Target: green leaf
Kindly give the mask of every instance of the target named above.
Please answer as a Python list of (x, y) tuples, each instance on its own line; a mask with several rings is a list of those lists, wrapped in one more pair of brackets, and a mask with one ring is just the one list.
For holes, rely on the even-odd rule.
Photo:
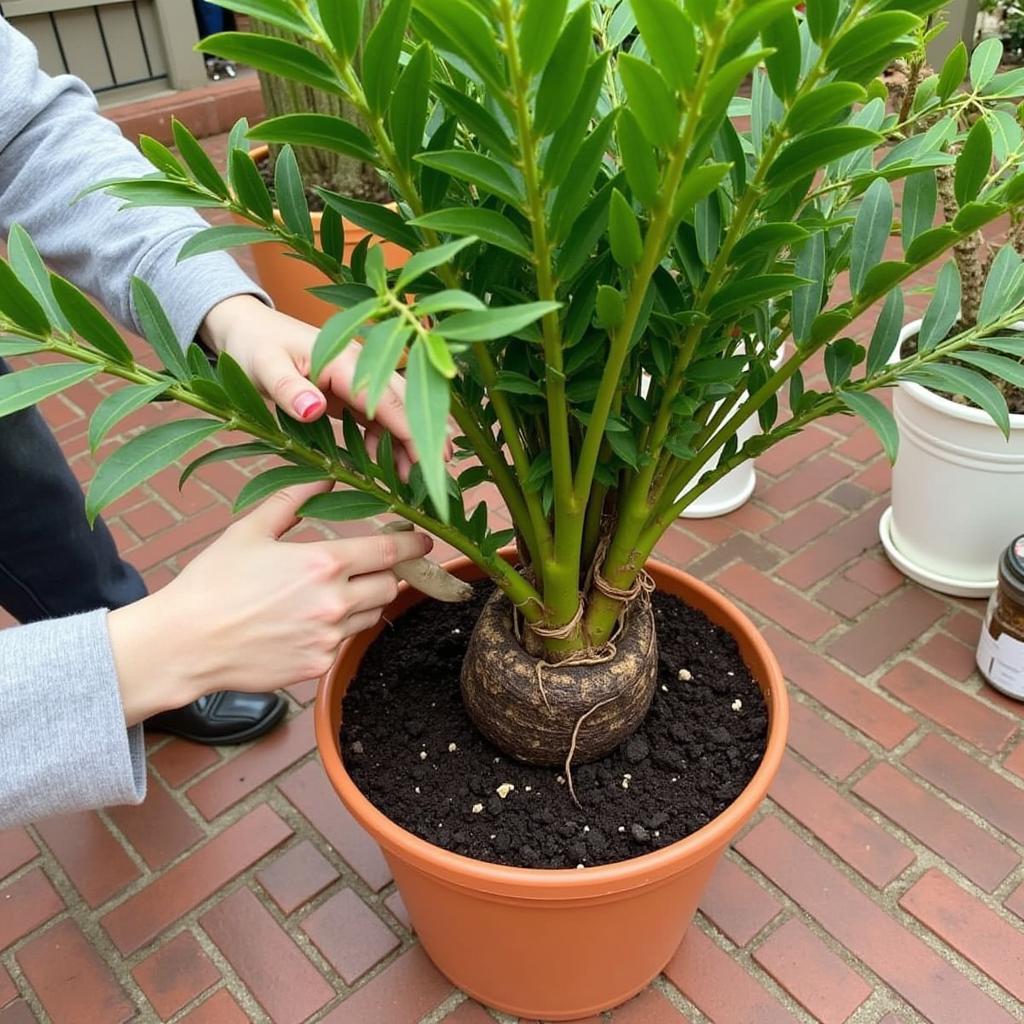
[(810, 340), (813, 323), (820, 312), (823, 300), (825, 268), (825, 247), (824, 232), (818, 230), (797, 250), (794, 268), (797, 275), (812, 283), (794, 289), (791, 310), (791, 317), (794, 338), (798, 345), (803, 346)]
[(388, 117), (394, 149), (402, 165), (408, 167), (413, 157), (422, 147), (427, 118), (433, 62), (431, 44), (424, 42), (414, 52), (398, 78), (388, 109)]
[(564, 180), (558, 189), (552, 206), (550, 218), (553, 236), (557, 241), (567, 237), (591, 195), (605, 155), (609, 137), (616, 115), (612, 112), (601, 121), (579, 147)]
[(492, 89), (499, 93), (505, 86), (495, 42), (494, 32), (488, 22), (472, 3), (461, 0), (416, 0), (416, 9), (427, 20), (421, 27), (425, 34), (432, 27), (437, 30), (432, 37), (438, 47), (452, 52), (467, 62)]
[(229, 193), (225, 182), (205, 151), (188, 129), (177, 118), (171, 117), (172, 133), (179, 152), (187, 164), (196, 182), (220, 198), (227, 198)]
[(300, 45), (275, 37), (239, 32), (224, 32), (207, 37), (199, 44), (204, 52), (309, 86), (336, 94), (344, 93), (329, 65), (318, 56)]
[(1004, 356), (983, 352), (961, 351), (956, 353), (955, 358), (976, 367), (986, 373), (1001, 378), (1017, 388), (1024, 388), (1024, 367), (1018, 359), (1011, 359)]
[(416, 251), (420, 246), (420, 240), (398, 213), (378, 203), (358, 200), (335, 193), (318, 187), (316, 191), (328, 205), (355, 224), (373, 234), (393, 242), (410, 251)]
[(131, 351), (118, 332), (83, 293), (69, 282), (55, 275), (51, 275), (51, 284), (54, 295), (68, 321), (77, 334), (96, 349), (113, 360), (124, 365), (132, 365), (134, 361)]
[(971, 129), (956, 160), (954, 183), (955, 198), (960, 206), (976, 199), (991, 169), (993, 146), (991, 132), (985, 120), (980, 118)]
[(840, 81), (821, 85), (800, 98), (793, 104), (785, 118), (785, 127), (792, 133), (805, 133), (829, 125), (855, 103), (862, 102), (866, 97), (866, 91), (857, 83)]
[(229, 175), (232, 187), (240, 204), (259, 221), (269, 225), (274, 223), (274, 209), (270, 194), (254, 162), (247, 152), (237, 149), (232, 149), (229, 154)]
[(399, 58), (411, 7), (411, 0), (389, 0), (384, 6), (364, 45), (362, 64), (362, 85), (370, 110), (377, 115), (383, 114), (387, 109), (399, 67)]
[(527, 74), (534, 74), (542, 69), (547, 64), (558, 38), (567, 7), (567, 0), (525, 0), (518, 37), (521, 65)]
[(353, 490), (337, 491), (311, 497), (299, 510), (299, 515), (304, 518), (313, 518), (329, 521), (349, 521), (362, 519), (384, 513), (390, 509), (390, 505), (379, 497)]
[(400, 291), (413, 281), (436, 267), (452, 261), (457, 254), (478, 240), (473, 236), (468, 236), (415, 254), (404, 264), (394, 286), (395, 291)]
[(322, 251), (340, 264), (344, 261), (345, 230), (341, 215), (334, 209), (326, 206), (321, 215), (320, 230), (320, 244)]
[(43, 308), (31, 292), (19, 279), (9, 264), (0, 259), (0, 311), (9, 320), (29, 333), (43, 335), (49, 334), (50, 324)]
[(100, 466), (89, 488), (86, 500), (86, 512), (89, 522), (93, 522), (101, 510), (181, 457), (223, 426), (219, 421), (204, 419), (185, 419), (164, 424), (135, 437), (119, 448)]
[(494, 389), (508, 393), (544, 397), (545, 393), (541, 383), (521, 373), (510, 370), (499, 370), (497, 374)]
[(885, 367), (896, 348), (903, 324), (904, 312), (904, 302), (903, 293), (900, 288), (894, 288), (888, 293), (880, 315), (874, 329), (867, 354), (865, 373), (870, 378)]
[(412, 327), (398, 317), (377, 323), (365, 333), (353, 381), (353, 389), (357, 394), (366, 389), (366, 412), (371, 418), (375, 413), (377, 406), (389, 383), (412, 332)]
[(542, 301), (513, 306), (487, 308), (483, 311), (473, 311), (457, 314), (439, 323), (436, 328), (447, 340), (472, 342), (496, 340), (515, 334), (544, 316), (561, 308), (558, 302)]
[(905, 279), (913, 270), (912, 265), (902, 261), (883, 261), (872, 267), (868, 272), (862, 287), (861, 296), (871, 302), (875, 301)]
[(260, 393), (241, 367), (229, 353), (223, 351), (219, 356), (217, 366), (219, 379), (228, 398), (234, 408), (266, 431), (276, 432), (277, 425)]
[(750, 231), (737, 242), (732, 251), (732, 264), (739, 264), (753, 254), (769, 254), (773, 256), (783, 247), (796, 245), (809, 237), (809, 232), (798, 224), (790, 222), (765, 223)]
[(1010, 429), (1009, 413), (1004, 396), (995, 385), (977, 372), (956, 365), (931, 363), (907, 373), (905, 377), (932, 389), (955, 395), (963, 395), (988, 414), (1003, 434), (1008, 438)]
[(515, 206), (523, 204), (521, 191), (503, 164), (485, 155), (464, 148), (420, 153), (416, 158), (417, 162), (473, 184)]
[[(585, 134), (594, 118), (605, 80), (605, 74), (610, 57), (609, 52), (603, 52), (587, 69), (581, 89), (571, 106), (569, 116), (550, 140), (543, 156), (543, 175), (545, 182), (553, 186), (563, 187), (570, 170), (570, 166), (576, 158)], [(616, 115), (612, 110), (603, 120), (608, 121)]]
[(955, 261), (949, 261), (941, 269), (937, 278), (934, 294), (926, 312), (918, 335), (919, 351), (927, 352), (933, 349), (935, 345), (945, 340), (960, 315), (961, 283), (958, 269)]
[(789, 274), (767, 274), (740, 278), (730, 282), (716, 292), (708, 306), (708, 313), (717, 318), (724, 318), (736, 312), (746, 310), (759, 302), (785, 294), (808, 284), (809, 279)]
[(279, 152), (275, 162), (275, 194), (284, 224), (293, 233), (311, 242), (315, 239), (304, 187), (296, 158), (291, 146), (286, 144)]
[(937, 186), (934, 173), (929, 170), (909, 175), (904, 183), (901, 211), (902, 224), (901, 229), (905, 253), (914, 240), (933, 226), (937, 203)]
[(624, 462), (633, 469), (637, 469), (639, 465), (639, 451), (636, 437), (631, 433), (624, 433), (612, 430), (607, 430), (605, 436), (612, 451)]
[(973, 344), (1007, 354), (1019, 361), (1024, 358), (1024, 334), (1010, 337), (976, 338)]
[(110, 195), (125, 201), (121, 209), (139, 208), (149, 206), (203, 208), (221, 208), (222, 201), (209, 196), (191, 184), (174, 182), (158, 179), (139, 178), (124, 182), (105, 182), (101, 187)]
[(572, 109), (566, 98), (576, 96), (581, 88), (587, 67), (594, 55), (592, 33), (591, 4), (583, 3), (570, 18), (558, 39), (551, 57), (543, 72), (535, 100), (534, 129), (539, 137), (550, 135), (564, 122)]
[(263, 442), (247, 442), (236, 445), (219, 448), (207, 452), (193, 460), (180, 475), (178, 483), (179, 491), (187, 481), (197, 470), (208, 464), (225, 461), (232, 461), (237, 458), (252, 457), (272, 454), (281, 455), (279, 451), (273, 447)]
[(837, 77), (843, 77), (845, 67), (853, 67), (875, 54), (880, 53), (901, 36), (914, 30), (920, 25), (920, 19), (915, 15), (905, 11), (885, 11), (857, 19), (840, 35), (829, 51), (826, 61), (828, 70), (837, 72)]
[(364, 0), (318, 0), (319, 15), (328, 37), (339, 52), (346, 60), (351, 60), (356, 53), (363, 38), (364, 20)]
[(761, 30), (761, 39), (764, 46), (776, 51), (765, 59), (766, 68), (774, 91), (778, 97), (784, 101), (789, 101), (795, 95), (799, 81), (801, 69), (801, 43), (798, 22), (792, 9), (787, 9), (767, 23)]
[(643, 240), (638, 222), (629, 203), (618, 189), (614, 189), (611, 200), (608, 231), (611, 250), (614, 259), (621, 266), (628, 269), (639, 263), (643, 255)]
[(376, 312), (379, 302), (377, 297), (373, 296), (348, 309), (340, 311), (329, 318), (319, 332), (314, 344), (311, 361), (310, 377), (314, 382), (318, 380), (329, 363), (336, 358), (356, 335), (365, 322)]
[(289, 465), (274, 467), (261, 473), (248, 481), (239, 492), (233, 504), (233, 513), (238, 513), (270, 496), (278, 491), (291, 486), (329, 479), (331, 478), (323, 469), (306, 466)]
[(800, 137), (787, 145), (771, 165), (765, 177), (766, 183), (770, 188), (783, 188), (793, 184), (835, 160), (859, 150), (876, 147), (884, 138), (878, 133), (856, 125), (842, 125), (821, 129)]
[(494, 210), (472, 207), (452, 207), (428, 213), (409, 222), (413, 225), (455, 235), (474, 235), (484, 242), (526, 258), (530, 256), (532, 251), (525, 237), (510, 219)]
[(656, 66), (677, 91), (684, 91), (692, 85), (696, 67), (697, 51), (693, 25), (674, 0), (631, 0), (632, 7), (642, 39)]
[(27, 369), (0, 375), (0, 418), (34, 405), (46, 398), (93, 376), (102, 370), (102, 366), (92, 365), (85, 366), (61, 363), (54, 363), (31, 367)]
[(7, 358), (43, 351), (43, 346), (38, 342), (28, 339), (0, 335), (0, 358)]
[(453, 379), (457, 376), (458, 370), (444, 338), (434, 332), (428, 332), (422, 339), (422, 343), (426, 345), (427, 353), (436, 370), (449, 380)]
[(617, 132), (620, 156), (628, 184), (634, 195), (649, 209), (658, 201), (660, 178), (657, 160), (653, 149), (646, 139), (634, 114), (628, 107), (619, 112), (617, 119)]
[(839, 388), (848, 381), (853, 368), (863, 360), (865, 353), (863, 347), (858, 344), (850, 338), (846, 337), (837, 340), (827, 346), (824, 353), (824, 362), (827, 378), (832, 388)]
[(170, 386), (170, 381), (147, 385), (129, 385), (114, 392), (103, 400), (93, 413), (89, 424), (88, 439), (90, 449), (94, 454), (99, 445), (113, 427), (133, 412), (148, 404), (164, 393)]
[(410, 349), (406, 370), (406, 409), (412, 434), (416, 439), (420, 467), (427, 490), (438, 516), (444, 521), (448, 520), (447, 475), (443, 459), (443, 452), (446, 441), (449, 409), (449, 385), (444, 376), (434, 367), (422, 342), (416, 342)]
[(449, 289), (416, 299), (415, 309), (418, 315), (425, 316), (431, 316), (443, 312), (471, 310), (477, 311), (487, 309), (485, 305), (477, 296), (459, 289)]
[(713, 192), (732, 167), (731, 163), (711, 163), (686, 171), (673, 201), (673, 214), (675, 218), (680, 219), (688, 215), (695, 205)]
[(167, 147), (155, 139), (143, 134), (139, 137), (138, 144), (141, 151), (154, 167), (170, 177), (180, 179), (186, 179), (188, 175), (184, 167)]
[(892, 413), (880, 400), (871, 394), (860, 392), (850, 392), (841, 390), (835, 393), (851, 411), (862, 418), (878, 437), (882, 444), (890, 463), (895, 463), (899, 445), (899, 431)]
[(179, 380), (189, 381), (190, 375), (185, 355), (169, 321), (154, 291), (145, 281), (138, 277), (133, 277), (131, 283), (132, 303), (143, 334), (160, 359), (163, 366)]
[(906, 247), (905, 256), (908, 263), (922, 265), (929, 262), (956, 242), (962, 236), (949, 226), (941, 226), (924, 231), (918, 235), (910, 245)]
[(49, 321), (65, 331), (70, 330), (70, 325), (55, 298), (47, 269), (27, 232), (19, 224), (12, 224), (8, 236), (8, 256), (11, 267), (19, 280), (29, 291), (43, 309)]
[(1003, 54), (1003, 46), (999, 38), (990, 38), (983, 41), (975, 48), (970, 61), (970, 72), (971, 82), (975, 90), (980, 91), (989, 83), (999, 67)]
[(808, 0), (805, 4), (805, 11), (807, 23), (811, 36), (815, 43), (820, 45), (830, 38), (838, 15), (839, 7), (839, 0)]
[(339, 116), (313, 113), (293, 113), (271, 118), (250, 129), (247, 134), (250, 139), (280, 145), (286, 144), (309, 146), (347, 156), (370, 163), (376, 163), (378, 159), (373, 143), (362, 130)]
[(598, 286), (596, 305), (597, 320), (603, 329), (612, 331), (621, 325), (625, 318), (625, 302), (622, 294), (618, 289), (611, 286), (602, 284)]
[(1014, 285), (1023, 262), (1011, 245), (1005, 245), (997, 254), (988, 272), (982, 294), (977, 320), (979, 326), (985, 326), (1002, 318), (1012, 309), (1011, 300)]
[(239, 13), (249, 15), (268, 22), (288, 31), (305, 36), (309, 36), (309, 28), (288, 0), (217, 0), (217, 6)]
[(939, 76), (936, 93), (940, 101), (945, 102), (963, 82), (968, 70), (968, 56), (966, 48), (961, 39), (946, 58)]
[(444, 82), (434, 81), (431, 87), (445, 107), (488, 149), (506, 159), (513, 160), (515, 156), (507, 132), (490, 112), (470, 97)]
[(869, 188), (865, 194), (852, 231), (850, 277), (853, 294), (859, 294), (869, 270), (881, 261), (892, 226), (893, 212), (893, 199), (890, 184), (880, 177)]
[(179, 262), (195, 256), (236, 247), (278, 240), (274, 234), (262, 228), (243, 225), (228, 225), (204, 229), (189, 237), (182, 247), (177, 258)]
[(661, 74), (651, 65), (629, 54), (621, 54), (618, 59), (618, 69), (628, 96), (629, 106), (639, 121), (642, 130), (651, 145), (666, 150), (671, 149), (676, 142), (679, 130), (680, 114), (673, 94)]

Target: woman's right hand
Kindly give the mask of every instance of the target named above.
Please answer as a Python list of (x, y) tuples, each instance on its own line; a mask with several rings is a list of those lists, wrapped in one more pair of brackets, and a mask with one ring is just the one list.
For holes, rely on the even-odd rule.
[(397, 593), (397, 579), (390, 569), (397, 563), (426, 555), (434, 542), (426, 533), (395, 533), (308, 543), (283, 543), (282, 536), (298, 522), (297, 510), (313, 495), (329, 489), (324, 483), (284, 489), (230, 527), (161, 591), (109, 614), (108, 624), (128, 725), (163, 710), (182, 706), (213, 690), (269, 691), (324, 674), (332, 665), (342, 640), (374, 625)]

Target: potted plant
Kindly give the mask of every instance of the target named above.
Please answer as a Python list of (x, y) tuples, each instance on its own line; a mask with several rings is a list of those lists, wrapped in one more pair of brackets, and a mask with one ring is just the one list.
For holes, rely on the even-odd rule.
[[(957, 334), (981, 337), (981, 350), (960, 353), (948, 367), (926, 367), (902, 377), (893, 395), (893, 408), (903, 442), (893, 471), (892, 502), (880, 521), (881, 540), (892, 562), (909, 577), (933, 589), (960, 596), (985, 597), (995, 588), (998, 555), (1019, 530), (1019, 511), (1024, 505), (1024, 369), (1021, 343), (1012, 333), (1022, 325), (1010, 323), (995, 331), (990, 328), (1024, 293), (1024, 218), (1011, 209), (1004, 231), (997, 235), (974, 232), (954, 245), (951, 259), (939, 270), (933, 295), (924, 317), (905, 325), (890, 358), (893, 363), (918, 346), (927, 349)], [(969, 57), (962, 43), (952, 51), (939, 75), (924, 75), (921, 62), (909, 66), (898, 98), (912, 113), (892, 154), (979, 153), (986, 185), (1008, 180), (1022, 168), (1024, 137), (1014, 106), (1024, 86), (1024, 70), (997, 73), (1004, 51), (999, 39), (987, 39)], [(952, 166), (907, 177), (901, 206), (904, 237), (938, 215), (943, 226), (964, 224), (962, 209), (971, 202), (971, 183)], [(956, 98), (952, 94), (966, 75), (972, 91)], [(893, 299), (886, 313), (894, 316), (897, 300)]]
[[(538, 0), (389, 0), (367, 40), (360, 72), (351, 63), (361, 28), (357, 3), (249, 0), (245, 7), (307, 35), (318, 52), (255, 35), (231, 39), (232, 53), (250, 65), (344, 94), (362, 114), (367, 132), (334, 116), (313, 116), (281, 144), (349, 145), (371, 153), (399, 201), (394, 212), (320, 190), (326, 205), (413, 253), (399, 270), (388, 271), (380, 248), (361, 244), (346, 262), (334, 236), (314, 244), (298, 172), (281, 176), (281, 224), (270, 215), (265, 185), (235, 158), (224, 181), (183, 133), (180, 160), (150, 146), (159, 175), (101, 185), (130, 204), (192, 201), (235, 211), (330, 275), (345, 306), (318, 335), (311, 374), (361, 334), (358, 374), (371, 400), (406, 352), (407, 409), (421, 459), (407, 483), (395, 476), (387, 436), (371, 459), (354, 420), (343, 419), (341, 445), (326, 425), (273, 416), (228, 358), (214, 372), (198, 354), (182, 355), (144, 284), (135, 302), (167, 371), (144, 370), (69, 286), (42, 274), (22, 237), (0, 275), (0, 309), (14, 349), (53, 351), (85, 365), (43, 364), (0, 379), (0, 412), (19, 407), (104, 368), (130, 383), (97, 410), (97, 438), (127, 409), (166, 394), (204, 413), (133, 437), (100, 466), (87, 497), (91, 513), (229, 424), (255, 440), (206, 453), (194, 462), (276, 453), (285, 462), (247, 483), (238, 506), (299, 480), (332, 479), (346, 488), (310, 500), (303, 513), (334, 521), (392, 514), (430, 531), (463, 553), (451, 570), (494, 589), (447, 613), (405, 589), (388, 616), (395, 628), (351, 640), (317, 694), (317, 745), (333, 784), (350, 811), (382, 846), (426, 950), (455, 983), (488, 1005), (548, 1021), (592, 1015), (638, 992), (673, 955), (720, 853), (762, 800), (784, 750), (788, 706), (778, 665), (749, 619), (703, 583), (651, 559), (657, 541), (679, 514), (729, 472), (818, 418), (843, 412), (864, 417), (894, 457), (899, 436), (888, 408), (870, 393), (950, 360), (1020, 317), (1016, 294), (1001, 290), (996, 319), (890, 363), (902, 323), (887, 295), (951, 247), (1024, 202), (1024, 177), (990, 179), (988, 161), (972, 147), (892, 158), (887, 141), (900, 116), (887, 112), (878, 76), (893, 59), (916, 52), (939, 0), (808, 0), (802, 13), (791, 0), (632, 0), (631, 5)], [(952, 225), (917, 224), (898, 260), (882, 258), (893, 228), (892, 180), (949, 166), (970, 185)], [(867, 351), (846, 333), (853, 320), (885, 298), (887, 307)], [(182, 254), (236, 244), (246, 228), (214, 227), (193, 237)], [(488, 482), (509, 509), (510, 531), (472, 496)], [(753, 74), (748, 126), (727, 116), (738, 84)], [(449, 414), (458, 426), (459, 473), (445, 471)], [(739, 445), (737, 430), (755, 414), (762, 431)], [(833, 285), (848, 270), (853, 297), (834, 301)], [(808, 360), (824, 358), (825, 381), (804, 379)], [(622, 825), (592, 827), (611, 807)], [(927, 117), (964, 102), (954, 94)]]

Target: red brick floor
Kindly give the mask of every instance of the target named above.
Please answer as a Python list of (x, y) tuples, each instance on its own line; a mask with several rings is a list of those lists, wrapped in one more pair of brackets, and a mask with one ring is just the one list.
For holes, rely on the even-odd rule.
[[(727, 519), (680, 522), (669, 532), (660, 553), (726, 590), (763, 626), (787, 673), (794, 707), (790, 752), (769, 799), (726, 855), (688, 935), (662, 977), (632, 1003), (602, 1018), (620, 1024), (771, 1024), (776, 1021), (869, 1024), (998, 1024), (1019, 1019), (1024, 977), (1024, 706), (998, 697), (972, 670), (971, 649), (979, 627), (980, 604), (931, 594), (904, 580), (881, 555), (875, 527), (886, 502), (888, 472), (872, 434), (851, 418), (816, 426), (762, 458), (754, 499)], [(309, 713), (313, 687), (295, 687), (289, 724), (262, 743), (218, 752), (155, 736), (150, 744), (151, 794), (145, 806), (72, 816), (0, 834), (0, 1024), (37, 1020), (110, 1024), (128, 1020), (228, 1024), (238, 1021), (343, 1021), (352, 1024), (479, 1024), (510, 1019), (484, 1011), (450, 986), (422, 955), (381, 855), (339, 809), (316, 759)], [(220, 464), (201, 471), (180, 495), (170, 471), (117, 503), (109, 519), (125, 554), (156, 587), (166, 582), (228, 522), (228, 501), (255, 468)], [(85, 444), (86, 413), (113, 385), (89, 381), (44, 409), (81, 480), (89, 480), (94, 464)], [(141, 426), (176, 414), (162, 405), (137, 414), (100, 454)]]

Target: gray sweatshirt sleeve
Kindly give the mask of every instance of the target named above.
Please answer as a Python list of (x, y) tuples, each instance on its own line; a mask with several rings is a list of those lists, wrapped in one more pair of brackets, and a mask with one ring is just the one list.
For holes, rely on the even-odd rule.
[(106, 620), (106, 610), (0, 631), (0, 830), (51, 815), (112, 804), (137, 803), (144, 798), (146, 785), (145, 754), (141, 725), (126, 729)]
[(153, 208), (119, 211), (121, 202), (103, 194), (93, 194), (71, 206), (79, 192), (102, 179), (143, 177), (154, 170), (114, 124), (98, 114), (96, 100), (82, 81), (67, 75), (52, 78), (40, 70), (36, 51), (31, 42), (0, 17), (0, 230), (5, 235), (14, 222), (26, 229), (51, 267), (97, 297), (118, 321), (137, 332), (139, 326), (131, 300), (130, 277), (140, 276), (156, 291), (183, 345), (190, 343), (211, 307), (232, 295), (253, 294), (270, 301), (226, 253), (211, 254), (176, 263), (177, 255), (185, 239), (208, 224), (191, 209)]

